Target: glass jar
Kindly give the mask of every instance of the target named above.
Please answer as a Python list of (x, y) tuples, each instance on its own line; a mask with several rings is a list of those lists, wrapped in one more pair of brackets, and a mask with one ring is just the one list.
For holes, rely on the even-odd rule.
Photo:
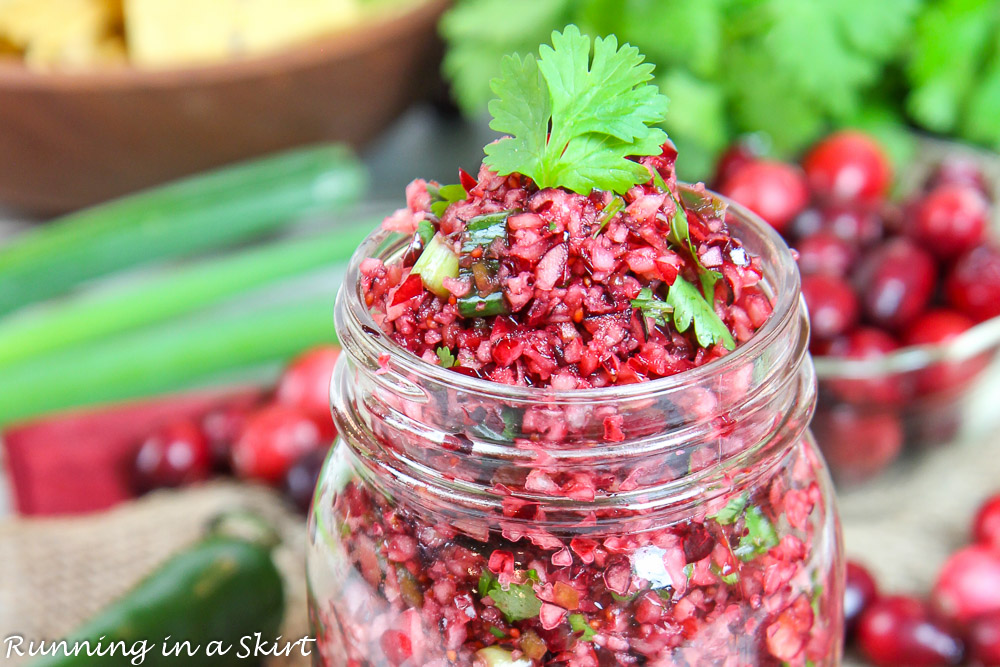
[(340, 436), (323, 469), (310, 518), (310, 607), (320, 665), (361, 667), (475, 665), (494, 667), (633, 665), (835, 665), (840, 664), (843, 578), (840, 528), (827, 471), (807, 428), (815, 402), (815, 378), (807, 352), (808, 322), (799, 294), (799, 278), (788, 248), (763, 221), (733, 204), (728, 217), (733, 234), (761, 259), (774, 314), (752, 339), (724, 357), (690, 371), (644, 383), (574, 391), (505, 386), (429, 364), (400, 348), (378, 330), (359, 291), (359, 263), (369, 256), (387, 260), (404, 251), (408, 240), (379, 230), (368, 239), (355, 256), (336, 305), (336, 323), (344, 350), (332, 378), (332, 404)]

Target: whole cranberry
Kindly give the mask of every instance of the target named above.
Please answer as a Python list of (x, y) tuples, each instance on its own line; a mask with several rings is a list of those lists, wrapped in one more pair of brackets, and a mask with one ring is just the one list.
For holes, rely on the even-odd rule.
[(805, 177), (798, 167), (781, 162), (765, 160), (756, 160), (747, 163), (735, 170), (720, 187), (720, 193), (745, 206), (765, 220), (780, 232), (807, 206), (809, 198)]
[(229, 464), (231, 448), (239, 437), (252, 410), (248, 404), (236, 403), (226, 403), (214, 407), (201, 418), (201, 430), (208, 439), (216, 469), (225, 470)]
[(812, 334), (819, 339), (831, 339), (847, 331), (857, 322), (859, 309), (858, 300), (851, 286), (840, 278), (824, 275), (808, 275), (802, 277), (801, 289), (808, 308)]
[[(907, 378), (898, 374), (879, 373), (874, 372), (871, 378), (839, 378), (829, 380), (829, 385), (840, 398), (855, 404), (869, 404), (873, 402), (892, 405), (900, 403), (908, 396), (907, 385)], [(853, 359), (876, 360), (898, 349), (899, 345), (889, 333), (872, 327), (859, 327), (853, 331), (832, 341), (827, 354), (832, 357)]]
[(758, 159), (763, 152), (763, 146), (762, 147), (753, 135), (739, 139), (731, 145), (722, 153), (717, 162), (713, 182), (717, 187), (726, 182), (732, 174), (744, 165)]
[(814, 146), (802, 161), (811, 190), (819, 197), (831, 200), (859, 200), (876, 201), (884, 198), (892, 180), (892, 167), (886, 153), (872, 137), (858, 131), (847, 130), (834, 133)]
[(838, 481), (847, 483), (864, 480), (882, 471), (901, 454), (903, 442), (903, 427), (897, 415), (889, 410), (882, 409), (866, 412), (847, 404), (838, 404), (828, 408), (818, 409), (812, 424), (812, 428), (825, 457)]
[(864, 256), (855, 275), (855, 284), (862, 296), (862, 302), (866, 315), (874, 324), (891, 330), (905, 327), (926, 309), (935, 288), (937, 270), (934, 260), (926, 251), (904, 238), (895, 238), (875, 248)]
[(844, 277), (848, 273), (855, 260), (857, 253), (854, 246), (841, 238), (829, 232), (822, 231), (801, 240), (797, 245), (798, 255), (798, 265), (802, 275), (823, 274), (838, 277)]
[(817, 234), (826, 233), (841, 239), (854, 247), (864, 247), (876, 242), (882, 238), (884, 231), (884, 224), (882, 218), (874, 208), (860, 204), (840, 202), (825, 205), (821, 208), (808, 209), (797, 217), (791, 227), (791, 233), (796, 238), (805, 239)]
[(1000, 554), (1000, 492), (987, 499), (978, 509), (973, 522), (973, 533), (975, 541), (979, 544), (989, 546)]
[(212, 456), (208, 441), (196, 422), (186, 419), (168, 423), (154, 430), (140, 445), (133, 460), (133, 481), (138, 492), (145, 492), (156, 488), (181, 486), (208, 479), (212, 473)]
[(960, 664), (963, 657), (963, 646), (961, 641), (945, 623), (935, 618), (929, 606), (919, 599), (903, 596), (888, 596), (873, 602), (859, 619), (857, 629), (857, 642), (862, 653), (877, 667), (931, 667)]
[(848, 561), (846, 567), (846, 573), (844, 597), (844, 609), (845, 627), (848, 637), (852, 635), (856, 627), (857, 622), (861, 615), (878, 597), (877, 585), (873, 577), (865, 567), (853, 561)]
[(1000, 612), (993, 612), (973, 619), (965, 629), (966, 644), (969, 659), (972, 664), (988, 667), (1000, 667)]
[(981, 545), (973, 545), (962, 549), (952, 554), (941, 569), (934, 587), (932, 596), (936, 606), (944, 614), (960, 623), (964, 623), (979, 615), (1000, 611), (1000, 553), (995, 552), (989, 547)]
[(283, 490), (286, 496), (301, 512), (305, 513), (309, 510), (320, 474), (329, 449), (321, 448), (306, 453), (297, 459), (293, 465), (288, 469), (283, 481)]
[(947, 296), (952, 305), (976, 321), (983, 321), (1000, 315), (1000, 249), (990, 245), (981, 245), (960, 256), (956, 261), (946, 281)]
[(989, 203), (978, 189), (958, 184), (945, 184), (937, 187), (917, 202), (908, 233), (919, 243), (930, 252), (943, 259), (950, 259), (972, 248), (981, 242), (989, 221), (990, 211)]
[[(960, 313), (944, 309), (936, 309), (925, 312), (909, 325), (903, 337), (904, 344), (912, 346), (923, 345), (945, 345), (976, 324), (970, 319)], [(980, 356), (959, 362), (942, 362), (933, 364), (917, 373), (916, 379), (918, 391), (922, 394), (937, 393), (964, 386), (970, 382), (985, 366), (985, 360)]]
[(330, 384), (333, 369), (341, 351), (337, 346), (321, 346), (310, 350), (295, 358), (285, 369), (279, 381), (276, 391), (276, 398), (278, 402), (301, 409), (327, 425), (328, 429), (335, 429), (332, 419), (330, 404)]
[(239, 478), (257, 480), (269, 483), (277, 483), (283, 478), (293, 463), (301, 456), (310, 451), (327, 448), (331, 441), (322, 425), (311, 415), (295, 407), (274, 403), (259, 410), (250, 416), (241, 436), (233, 446), (231, 457), (232, 468)]
[(927, 182), (926, 188), (931, 189), (937, 186), (956, 184), (975, 188), (984, 195), (988, 194), (987, 182), (976, 160), (967, 156), (959, 155), (951, 155), (944, 158), (932, 173)]

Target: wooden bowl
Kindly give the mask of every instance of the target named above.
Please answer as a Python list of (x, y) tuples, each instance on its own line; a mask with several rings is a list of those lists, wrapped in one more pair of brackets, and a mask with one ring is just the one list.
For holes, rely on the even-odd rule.
[(359, 147), (392, 121), (404, 108), (435, 85), (441, 48), (436, 32), (436, 23), (449, 1), (427, 0), (414, 6), (323, 40), (270, 55), (202, 67), (154, 71), (125, 68), (75, 73), (30, 71), (19, 63), (0, 63), (0, 203), (35, 214), (51, 214), (92, 204), (147, 186), (240, 159), (322, 140), (342, 140)]

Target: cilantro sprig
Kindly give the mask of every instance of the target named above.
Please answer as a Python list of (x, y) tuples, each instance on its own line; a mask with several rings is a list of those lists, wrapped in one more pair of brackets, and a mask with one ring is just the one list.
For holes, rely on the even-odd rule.
[(659, 154), (667, 134), (652, 126), (663, 121), (668, 101), (651, 82), (654, 69), (635, 48), (627, 44), (620, 46), (614, 36), (592, 40), (571, 24), (562, 33), (552, 32), (552, 46), (542, 45), (538, 57), (513, 55), (503, 57), (500, 77), (490, 81), (497, 98), (490, 102), (491, 128), (508, 136), (486, 147), (486, 164), (501, 175), (520, 173), (531, 177), (540, 188), (561, 186), (583, 195), (597, 189), (623, 193), (636, 184), (649, 181), (649, 170), (627, 157)]
[(735, 340), (723, 321), (715, 312), (711, 303), (690, 283), (678, 275), (668, 290), (666, 301), (659, 299), (649, 287), (641, 290), (637, 298), (632, 300), (631, 305), (640, 310), (644, 317), (653, 319), (657, 324), (663, 325), (667, 324), (667, 316), (670, 315), (677, 331), (684, 333), (693, 326), (696, 340), (703, 347), (720, 344), (730, 350), (735, 349)]
[(488, 571), (484, 571), (480, 577), (477, 588), (481, 597), (489, 597), (495, 605), (504, 615), (508, 621), (513, 622), (533, 618), (539, 615), (541, 607), (541, 602), (535, 593), (531, 583), (518, 584), (512, 583), (505, 590), (496, 578)]

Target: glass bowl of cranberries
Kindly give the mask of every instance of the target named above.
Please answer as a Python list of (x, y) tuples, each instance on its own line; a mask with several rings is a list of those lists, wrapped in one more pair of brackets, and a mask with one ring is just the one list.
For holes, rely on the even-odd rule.
[(1000, 243), (992, 228), (997, 214), (990, 183), (996, 184), (994, 160), (948, 144), (924, 142), (919, 160), (899, 177), (894, 197), (892, 170), (883, 149), (870, 136), (845, 130), (820, 141), (798, 165), (766, 161), (749, 154), (746, 147), (732, 149), (720, 165), (720, 191), (756, 211), (776, 228), (796, 251), (811, 323), (811, 347), (819, 384), (818, 406), (812, 427), (837, 481), (854, 482), (870, 478), (911, 450), (941, 445), (988, 428), (1000, 411), (977, 408), (976, 398), (994, 375), (988, 371), (1000, 348)]

